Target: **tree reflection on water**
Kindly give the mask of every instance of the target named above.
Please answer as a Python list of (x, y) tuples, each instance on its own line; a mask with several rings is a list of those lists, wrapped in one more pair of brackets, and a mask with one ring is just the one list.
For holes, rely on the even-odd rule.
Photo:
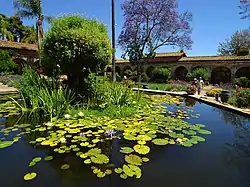
[(243, 169), (248, 171), (249, 174), (250, 170), (250, 119), (233, 113), (228, 111), (223, 110), (216, 108), (214, 108), (214, 112), (218, 113), (221, 118), (225, 123), (229, 125), (233, 125), (234, 131), (234, 137), (232, 141), (225, 144), (225, 152), (224, 158), (226, 157), (228, 164), (230, 164), (233, 166), (237, 166), (237, 168), (241, 170)]

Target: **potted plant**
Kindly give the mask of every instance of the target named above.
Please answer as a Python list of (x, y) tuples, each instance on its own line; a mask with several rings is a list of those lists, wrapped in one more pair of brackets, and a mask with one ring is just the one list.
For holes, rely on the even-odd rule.
[(197, 90), (195, 85), (190, 85), (188, 86), (186, 91), (188, 95), (194, 95), (195, 94)]

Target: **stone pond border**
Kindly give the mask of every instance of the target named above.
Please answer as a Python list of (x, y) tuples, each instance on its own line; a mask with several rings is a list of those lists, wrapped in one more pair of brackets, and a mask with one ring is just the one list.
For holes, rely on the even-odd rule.
[[(139, 89), (142, 91), (146, 93), (153, 94), (159, 94), (163, 95), (168, 94), (174, 96), (188, 97), (200, 102), (216, 107), (222, 109), (233, 112), (240, 115), (247, 117), (250, 117), (250, 109), (243, 109), (235, 107), (231, 105), (220, 102), (215, 100), (214, 98), (210, 97), (203, 96), (199, 95), (188, 95), (185, 91), (179, 92), (174, 92), (158, 90), (144, 89)], [(133, 91), (138, 91), (138, 88), (133, 88)]]

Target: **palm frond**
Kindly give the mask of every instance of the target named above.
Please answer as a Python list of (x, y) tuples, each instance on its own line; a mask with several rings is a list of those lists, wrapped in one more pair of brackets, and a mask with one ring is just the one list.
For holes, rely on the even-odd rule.
[(16, 16), (18, 16), (22, 18), (27, 18), (32, 19), (36, 17), (36, 15), (31, 12), (30, 12), (26, 10), (19, 10), (16, 12)]
[(44, 16), (44, 20), (51, 24), (55, 18), (51, 16)]

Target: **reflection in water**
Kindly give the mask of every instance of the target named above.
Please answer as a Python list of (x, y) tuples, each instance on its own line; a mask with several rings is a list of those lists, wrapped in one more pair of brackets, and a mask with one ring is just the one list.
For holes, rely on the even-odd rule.
[(215, 108), (214, 109), (213, 111), (218, 113), (222, 120), (223, 120), (228, 124), (234, 125), (234, 138), (232, 142), (228, 142), (225, 146), (225, 154), (227, 157), (229, 165), (230, 164), (236, 166), (241, 169), (250, 171), (250, 136), (249, 125), (250, 119), (244, 117), (227, 111)]

